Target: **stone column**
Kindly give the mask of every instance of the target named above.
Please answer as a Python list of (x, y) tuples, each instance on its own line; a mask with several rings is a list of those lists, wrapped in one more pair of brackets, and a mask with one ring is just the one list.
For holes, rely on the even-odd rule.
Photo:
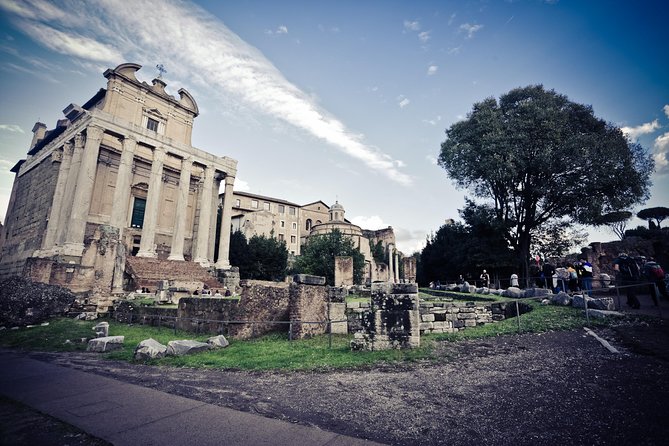
[(392, 245), (388, 245), (389, 254), (388, 261), (388, 282), (394, 282), (393, 261), (394, 247), (393, 249)]
[(400, 283), (399, 276), (399, 255), (397, 251), (395, 251), (395, 267), (394, 271), (395, 275), (395, 279), (394, 282), (396, 283)]
[(91, 125), (86, 128), (86, 140), (82, 155), (77, 178), (76, 186), (73, 197), (71, 215), (68, 224), (63, 254), (70, 256), (81, 256), (83, 252), (85, 231), (92, 197), (96, 174), (98, 154), (104, 129), (98, 126)]
[[(77, 179), (77, 173), (80, 167), (84, 143), (83, 135), (80, 133), (75, 135), (74, 140), (74, 144), (70, 146), (72, 151), (70, 165), (69, 174), (66, 182), (63, 200), (59, 215), (59, 221), (64, 223), (69, 220), (72, 208), (74, 195)], [(65, 224), (58, 225), (55, 242), (56, 250), (60, 249), (64, 244), (68, 226)]]
[(153, 152), (153, 158), (148, 188), (147, 199), (141, 237), (140, 247), (136, 257), (148, 257), (155, 258), (156, 254), (154, 246), (158, 213), (159, 211), (163, 177), (163, 163), (166, 153), (163, 148), (156, 147)]
[(220, 178), (218, 173), (214, 173), (214, 180), (211, 197), (212, 202), (210, 222), (210, 227), (208, 247), (208, 259), (211, 265), (213, 264), (215, 256), (215, 249), (218, 242), (216, 239), (216, 228), (218, 217), (219, 199), (218, 195), (219, 195), (220, 186), (222, 175)]
[(219, 241), (218, 259), (215, 265), (216, 269), (230, 269), (229, 257), (230, 237), (230, 232), (233, 197), (233, 189), (235, 177), (227, 175), (225, 178), (225, 184), (221, 223)]
[(194, 157), (190, 156), (182, 160), (179, 182), (179, 187), (176, 206), (176, 214), (170, 254), (168, 260), (184, 261), (183, 251), (186, 228), (187, 208), (188, 204), (190, 180), (190, 173)]
[(57, 232), (60, 225), (61, 210), (64, 206), (66, 187), (70, 170), (73, 152), (73, 143), (69, 141), (63, 145), (61, 163), (59, 168), (59, 172), (51, 206), (47, 228), (42, 243), (41, 250), (43, 255), (50, 255), (55, 254), (54, 250), (56, 243)]
[(113, 201), (113, 205), (110, 220), (110, 225), (119, 228), (119, 236), (122, 241), (123, 230), (128, 226), (128, 210), (130, 195), (130, 191), (133, 174), (132, 170), (133, 166), (134, 154), (136, 146), (136, 141), (133, 136), (128, 136), (123, 139), (123, 149), (120, 160), (115, 186)]
[(213, 166), (207, 166), (205, 170), (202, 185), (200, 200), (200, 209), (198, 223), (198, 228), (193, 261), (199, 263), (203, 266), (209, 266), (208, 256), (209, 234), (211, 219), (212, 193), (214, 178), (214, 170)]

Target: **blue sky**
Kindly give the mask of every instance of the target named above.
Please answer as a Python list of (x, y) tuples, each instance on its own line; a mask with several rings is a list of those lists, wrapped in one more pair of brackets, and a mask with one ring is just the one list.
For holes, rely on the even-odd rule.
[[(137, 77), (148, 82), (158, 75), (155, 65), (164, 64), (168, 92), (175, 95), (179, 88), (186, 88), (198, 103), (201, 113), (194, 123), (193, 144), (198, 148), (239, 160), (236, 189), (277, 197), (303, 204), (319, 200), (344, 204), (349, 219), (367, 229), (394, 226), (399, 248), (408, 254), (421, 247), (427, 234), (437, 230), (447, 218), (457, 218), (467, 192), (455, 189), (444, 171), (435, 164), (446, 127), (466, 116), (474, 103), (490, 96), (496, 97), (516, 87), (540, 83), (578, 102), (592, 105), (596, 115), (618, 125), (655, 155), (657, 165), (651, 199), (641, 207), (669, 206), (669, 52), (666, 33), (669, 6), (663, 1), (336, 1), (204, 1), (195, 3), (171, 1), (0, 1), (0, 219), (4, 220), (13, 175), (7, 170), (26, 154), (31, 137), (30, 129), (38, 119), (52, 129), (68, 103), (82, 104), (106, 84), (101, 72), (126, 61), (144, 65)], [(587, 229), (593, 242), (614, 239), (611, 232)]]

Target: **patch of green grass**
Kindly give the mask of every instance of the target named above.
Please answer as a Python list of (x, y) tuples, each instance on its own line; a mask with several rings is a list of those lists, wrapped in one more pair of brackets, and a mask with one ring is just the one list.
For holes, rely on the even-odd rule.
[(97, 323), (88, 321), (82, 321), (63, 318), (50, 320), (48, 326), (37, 326), (29, 328), (22, 327), (17, 330), (3, 330), (0, 334), (0, 345), (4, 347), (18, 348), (29, 350), (54, 351), (78, 351), (85, 350), (87, 346), (87, 342), (81, 342), (82, 338), (90, 339), (96, 335), (91, 328)]
[[(571, 307), (548, 305), (543, 305), (535, 301), (522, 301), (531, 307), (532, 311), (520, 315), (520, 323), (521, 333), (534, 333), (552, 331), (572, 330), (586, 326), (587, 321), (582, 309), (576, 309)], [(454, 333), (429, 335), (429, 339), (455, 341), (469, 339), (475, 339), (496, 336), (518, 334), (518, 319), (514, 317), (499, 322), (473, 327), (469, 327), (464, 330)], [(590, 317), (590, 326), (604, 326), (613, 323), (608, 319), (595, 319)]]
[(231, 369), (260, 370), (280, 369), (287, 370), (308, 370), (330, 368), (349, 368), (373, 365), (382, 362), (402, 362), (430, 358), (432, 350), (429, 340), (420, 348), (409, 350), (392, 350), (369, 352), (351, 352), (349, 343), (353, 336), (343, 335), (332, 335), (332, 349), (328, 345), (328, 335), (320, 335), (309, 339), (289, 341), (285, 333), (275, 333), (254, 340), (244, 341), (231, 340), (230, 346), (226, 348), (182, 357), (167, 357), (154, 362), (158, 364), (185, 367), (205, 367)]

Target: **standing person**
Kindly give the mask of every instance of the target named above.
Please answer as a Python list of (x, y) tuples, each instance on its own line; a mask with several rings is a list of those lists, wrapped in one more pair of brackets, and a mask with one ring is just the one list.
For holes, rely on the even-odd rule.
[(573, 264), (569, 263), (567, 265), (567, 271), (569, 275), (568, 285), (569, 289), (569, 291), (574, 292), (578, 291), (578, 275), (576, 269), (575, 269)]
[(567, 269), (563, 263), (556, 271), (558, 281), (558, 285), (559, 289), (565, 293), (569, 291), (568, 287), (569, 277), (569, 273)]
[(482, 287), (489, 288), (490, 282), (490, 276), (486, 271), (485, 268), (482, 272), (481, 276), (480, 274), (480, 279), (482, 286)]
[(591, 295), (592, 293), (593, 268), (591, 263), (588, 262), (587, 259), (580, 259), (581, 271), (581, 280), (583, 289), (586, 294)]
[(668, 297), (665, 279), (665, 274), (663, 268), (656, 262), (651, 259), (651, 260), (645, 262), (642, 267), (643, 280), (649, 282), (649, 290), (655, 306), (659, 306), (658, 294), (660, 294), (666, 298)]
[(555, 272), (555, 268), (550, 262), (545, 262), (542, 267), (542, 272), (545, 280), (546, 288), (550, 289), (554, 292), (556, 285), (553, 281), (553, 277)]
[(632, 308), (639, 309), (640, 307), (640, 303), (636, 295), (636, 291), (635, 286), (639, 280), (640, 276), (639, 268), (635, 260), (627, 255), (626, 253), (620, 253), (617, 258), (613, 260), (613, 265), (616, 272), (616, 277), (618, 285), (624, 287), (627, 298), (627, 305)]

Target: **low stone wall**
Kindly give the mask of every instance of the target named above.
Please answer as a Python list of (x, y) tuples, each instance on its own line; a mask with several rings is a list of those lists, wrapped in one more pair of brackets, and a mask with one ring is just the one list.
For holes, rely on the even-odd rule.
[[(421, 302), (419, 306), (420, 316), (420, 334), (443, 333), (452, 333), (470, 327), (499, 321), (516, 316), (516, 307), (515, 302), (495, 302), (483, 304), (471, 302), (461, 303), (443, 303)], [(348, 333), (362, 332), (364, 315), (370, 311), (370, 302), (347, 302), (346, 307), (346, 315), (348, 322)], [(518, 306), (521, 315), (531, 310), (528, 304), (519, 301)]]

